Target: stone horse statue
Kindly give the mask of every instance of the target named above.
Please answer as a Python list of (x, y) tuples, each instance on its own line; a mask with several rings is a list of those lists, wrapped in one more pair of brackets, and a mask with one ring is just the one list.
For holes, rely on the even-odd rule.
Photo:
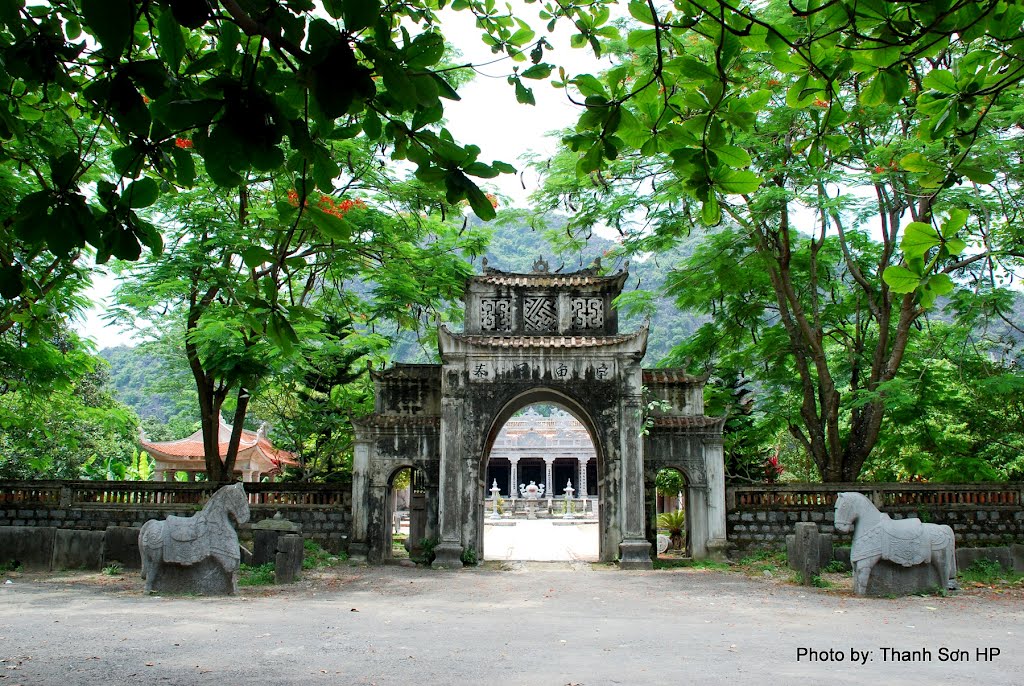
[(938, 577), (948, 589), (955, 589), (957, 572), (954, 533), (948, 525), (925, 523), (916, 518), (894, 520), (878, 510), (865, 495), (855, 492), (839, 492), (835, 505), (834, 527), (839, 532), (854, 532), (850, 558), (853, 569), (855, 594), (865, 595), (872, 569), (881, 558), (907, 567), (923, 564), (931, 564), (938, 573)]
[(250, 515), (247, 499), (242, 482), (219, 488), (200, 511), (192, 517), (169, 516), (164, 520), (149, 520), (142, 527), (139, 536), (139, 547), (142, 564), (141, 572), (147, 594), (157, 590), (206, 594), (231, 594), (237, 592), (237, 584), (240, 555), (238, 536), (229, 518), (240, 524), (248, 522)]

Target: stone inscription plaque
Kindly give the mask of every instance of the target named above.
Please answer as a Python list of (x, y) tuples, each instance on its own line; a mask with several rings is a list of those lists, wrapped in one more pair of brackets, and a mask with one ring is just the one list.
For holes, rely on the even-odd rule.
[(481, 330), (485, 332), (508, 332), (512, 330), (512, 300), (505, 298), (482, 298), (480, 308), (480, 318)]
[(604, 303), (602, 298), (571, 298), (572, 328), (578, 330), (601, 330), (604, 326), (604, 319), (603, 315)]
[(468, 367), (470, 381), (480, 383), (521, 379), (547, 379), (557, 382), (590, 377), (600, 381), (613, 380), (615, 376), (615, 363), (611, 360), (566, 360), (541, 363), (511, 360), (470, 361)]

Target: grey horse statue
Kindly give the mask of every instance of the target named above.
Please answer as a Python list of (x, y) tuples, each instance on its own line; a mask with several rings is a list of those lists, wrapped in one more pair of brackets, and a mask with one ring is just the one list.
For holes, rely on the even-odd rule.
[(844, 533), (853, 532), (851, 555), (855, 594), (865, 595), (872, 569), (881, 558), (908, 567), (921, 564), (932, 564), (947, 589), (955, 589), (957, 572), (954, 533), (948, 525), (925, 523), (916, 518), (893, 520), (886, 514), (880, 512), (865, 495), (854, 492), (838, 493), (835, 505), (834, 525), (836, 530)]
[(247, 522), (250, 516), (248, 502), (242, 482), (218, 489), (200, 511), (192, 517), (169, 516), (164, 520), (149, 520), (140, 528), (139, 547), (142, 563), (141, 575), (145, 582), (145, 592), (151, 593), (157, 590), (206, 594), (236, 593), (237, 587), (240, 553), (237, 533), (229, 518), (240, 524)]

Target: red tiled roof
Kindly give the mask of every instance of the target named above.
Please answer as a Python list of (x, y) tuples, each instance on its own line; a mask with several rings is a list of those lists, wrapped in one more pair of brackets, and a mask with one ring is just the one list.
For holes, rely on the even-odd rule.
[[(205, 456), (202, 429), (187, 437), (173, 441), (155, 442), (140, 440), (141, 449), (173, 458), (193, 458), (202, 460)], [(240, 438), (238, 452), (256, 448), (269, 459), (287, 464), (297, 464), (295, 457), (291, 452), (275, 448), (268, 439), (256, 433), (243, 429)], [(227, 453), (232, 427), (221, 418), (218, 435), (219, 454), (223, 456)]]

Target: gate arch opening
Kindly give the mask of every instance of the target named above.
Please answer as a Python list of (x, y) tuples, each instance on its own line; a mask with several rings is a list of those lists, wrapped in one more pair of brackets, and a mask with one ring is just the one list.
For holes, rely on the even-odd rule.
[(599, 560), (600, 492), (598, 446), (593, 433), (578, 417), (587, 415), (579, 410), (573, 411), (564, 395), (541, 389), (514, 399), (498, 413), (489, 429), (481, 461), (479, 486), (482, 499), (479, 548), (484, 560)]
[(380, 547), (382, 551), (382, 559), (402, 558), (421, 559), (424, 553), (424, 543), (428, 542), (427, 533), (427, 477), (423, 470), (410, 465), (395, 468), (387, 479), (387, 491), (385, 513), (382, 529), (385, 538)]

